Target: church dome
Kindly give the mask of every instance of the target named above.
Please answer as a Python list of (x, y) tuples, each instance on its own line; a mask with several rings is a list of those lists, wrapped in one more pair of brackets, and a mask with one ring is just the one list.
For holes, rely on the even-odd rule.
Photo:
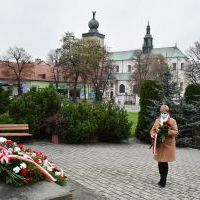
[(92, 29), (98, 29), (99, 25), (99, 22), (94, 18), (90, 20), (88, 24), (89, 28)]
[(90, 29), (90, 33), (91, 31), (94, 32), (98, 32), (98, 30), (97, 30), (99, 26), (99, 22), (95, 19), (95, 15), (96, 13), (97, 12), (93, 11), (93, 18), (89, 21), (88, 25)]

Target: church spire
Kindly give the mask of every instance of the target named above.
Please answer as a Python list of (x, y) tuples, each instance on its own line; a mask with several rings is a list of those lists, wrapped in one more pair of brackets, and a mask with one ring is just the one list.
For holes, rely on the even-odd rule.
[(144, 38), (143, 49), (143, 53), (149, 53), (153, 48), (153, 39), (150, 33), (150, 27), (149, 22), (148, 20), (148, 24), (146, 28), (146, 34)]

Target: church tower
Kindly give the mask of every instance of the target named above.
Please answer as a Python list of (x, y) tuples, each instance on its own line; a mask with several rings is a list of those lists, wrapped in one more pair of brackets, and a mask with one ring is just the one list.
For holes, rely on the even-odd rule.
[(143, 53), (150, 53), (150, 52), (153, 48), (153, 39), (150, 33), (150, 29), (149, 20), (148, 23), (146, 30), (146, 34), (144, 38), (143, 49)]
[(90, 29), (89, 29), (88, 33), (83, 33), (82, 36), (83, 39), (94, 39), (100, 42), (100, 44), (103, 48), (104, 44), (104, 41), (105, 35), (102, 34), (98, 32), (99, 23), (95, 18), (96, 11), (91, 12), (93, 13), (93, 18), (89, 21), (88, 25)]

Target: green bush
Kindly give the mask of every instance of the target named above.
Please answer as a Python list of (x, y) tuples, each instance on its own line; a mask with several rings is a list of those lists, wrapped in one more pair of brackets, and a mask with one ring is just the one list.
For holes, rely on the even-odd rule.
[(10, 97), (12, 92), (11, 90), (7, 90), (5, 91), (0, 85), (0, 114), (2, 114), (8, 111), (8, 107), (10, 102)]
[(35, 137), (44, 138), (46, 138), (50, 136), (46, 128), (48, 127), (49, 119), (50, 118), (56, 114), (60, 109), (61, 105), (61, 101), (60, 97), (56, 91), (53, 87), (49, 87), (47, 88), (41, 89), (31, 88), (28, 92), (14, 98), (9, 107), (9, 112), (10, 116), (14, 119), (15, 123), (28, 123), (30, 128), (30, 132), (34, 134)]
[(176, 145), (179, 147), (189, 147), (192, 143), (192, 138), (186, 137), (178, 137), (176, 140)]
[(90, 142), (90, 141), (97, 133), (97, 120), (94, 115), (94, 107), (92, 104), (82, 103), (76, 104), (70, 103), (68, 104), (64, 104), (64, 105), (61, 110), (61, 113), (64, 117), (67, 122), (68, 126), (66, 130), (62, 133), (62, 137), (65, 142), (70, 143), (85, 143)]
[(129, 138), (130, 134), (131, 123), (129, 123), (126, 111), (119, 108), (110, 103), (101, 103), (93, 104), (82, 103), (78, 104), (65, 104), (62, 108), (61, 112), (68, 124), (67, 128), (63, 134), (62, 137), (65, 142), (72, 143), (84, 143), (91, 142), (94, 138), (102, 142), (121, 142), (121, 141)]
[(149, 131), (155, 119), (151, 118), (148, 111), (149, 107), (154, 106), (154, 101), (161, 102), (163, 98), (162, 86), (161, 86), (160, 82), (159, 82), (155, 80), (144, 80), (141, 86), (140, 93), (140, 111), (138, 115), (138, 122), (136, 128), (136, 132), (135, 130), (136, 137), (144, 141), (149, 142), (151, 140)]
[(132, 125), (133, 124), (128, 121), (128, 115), (126, 111), (122, 109), (110, 102), (106, 103), (96, 104), (97, 107), (95, 115), (96, 115), (98, 123), (98, 136), (100, 141), (103, 142), (120, 142), (123, 140), (127, 140), (129, 137), (131, 133), (131, 129)]
[(185, 92), (184, 96), (185, 98), (186, 103), (191, 103), (195, 101), (200, 101), (200, 84), (191, 84), (187, 86)]
[(3, 113), (5, 114), (1, 114), (0, 117), (0, 124), (10, 124), (14, 122), (12, 118), (10, 117), (8, 113)]

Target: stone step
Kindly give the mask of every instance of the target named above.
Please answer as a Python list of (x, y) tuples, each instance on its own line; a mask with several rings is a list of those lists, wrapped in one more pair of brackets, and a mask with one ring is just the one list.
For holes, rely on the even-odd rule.
[(6, 185), (7, 184), (1, 182), (0, 185), (0, 200), (70, 200), (72, 199), (72, 195), (70, 191), (72, 189), (71, 188), (67, 186), (63, 187), (58, 185), (57, 184), (45, 181), (44, 181), (31, 185), (29, 185), (21, 187), (17, 187)]

